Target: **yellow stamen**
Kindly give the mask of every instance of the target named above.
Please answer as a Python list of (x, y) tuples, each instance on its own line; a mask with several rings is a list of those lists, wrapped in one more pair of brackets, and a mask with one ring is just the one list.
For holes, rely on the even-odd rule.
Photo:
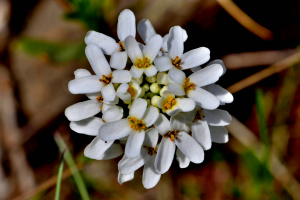
[(99, 79), (99, 81), (105, 83), (105, 84), (109, 84), (111, 82), (112, 78), (112, 74), (111, 74), (108, 76), (102, 75), (102, 79)]
[(178, 56), (176, 56), (174, 60), (172, 62), (173, 66), (177, 67), (175, 68), (181, 69), (180, 64), (182, 60), (178, 58), (180, 57)]

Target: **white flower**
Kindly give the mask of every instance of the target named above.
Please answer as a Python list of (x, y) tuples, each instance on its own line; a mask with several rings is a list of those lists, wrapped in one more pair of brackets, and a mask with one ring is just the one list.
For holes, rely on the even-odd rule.
[(127, 55), (126, 50), (124, 46), (124, 41), (126, 37), (130, 35), (134, 37), (136, 36), (136, 29), (135, 18), (134, 14), (131, 10), (125, 9), (120, 14), (118, 19), (117, 32), (118, 37), (120, 41), (118, 43), (112, 38), (101, 33), (100, 33), (93, 31), (89, 31), (86, 35), (85, 39), (85, 43), (88, 45), (94, 44), (98, 46), (102, 50), (104, 54), (111, 55), (111, 59), (110, 62), (112, 68), (119, 69), (124, 69), (126, 65), (127, 59)]
[(121, 186), (122, 184), (131, 180), (134, 178), (134, 172), (130, 174), (126, 175), (124, 175), (119, 172), (118, 175), (118, 181)]
[(168, 76), (175, 82), (168, 84), (168, 88), (173, 94), (182, 96), (185, 95), (195, 100), (197, 104), (206, 109), (210, 109), (211, 110), (216, 108), (219, 106), (220, 102), (217, 97), (205, 90), (199, 87), (202, 87), (216, 82), (223, 73), (223, 69), (221, 65), (217, 64), (213, 64), (192, 74), (187, 78), (184, 72), (175, 68), (170, 70)]
[(125, 154), (118, 164), (118, 168), (120, 173), (124, 175), (128, 175), (131, 174), (138, 169), (144, 165), (143, 176), (143, 184), (146, 189), (149, 189), (155, 186), (158, 182), (160, 180), (161, 174), (157, 173), (155, 169), (154, 164), (156, 157), (157, 151), (158, 131), (154, 128), (150, 128), (152, 129), (147, 130), (145, 134), (145, 139), (139, 155), (138, 156), (133, 158), (128, 158)]
[[(156, 34), (156, 32), (151, 23), (148, 19), (144, 19), (140, 21), (139, 22), (137, 28), (138, 31), (145, 44), (146, 44), (149, 42), (150, 38)], [(166, 34), (163, 38), (163, 43), (160, 50), (159, 55), (160, 56), (168, 52), (168, 47), (167, 43), (169, 36), (169, 34)], [(187, 33), (183, 28), (182, 30), (183, 42), (185, 42), (186, 41), (188, 37)]]
[(158, 70), (159, 71), (166, 71), (175, 68), (183, 70), (192, 68), (202, 64), (206, 62), (210, 59), (210, 53), (209, 49), (205, 47), (201, 47), (187, 52), (183, 54), (184, 49), (183, 44), (182, 28), (178, 26), (175, 26), (170, 29), (169, 35), (167, 43), (168, 47), (168, 56), (163, 56), (155, 58), (154, 63)]
[(128, 83), (132, 78), (130, 72), (126, 70), (116, 70), (112, 71), (108, 63), (101, 50), (98, 46), (94, 45), (88, 45), (86, 48), (86, 55), (96, 75), (85, 76), (80, 78), (75, 79), (69, 82), (68, 88), (71, 93), (76, 94), (88, 93), (101, 92), (105, 101), (112, 101), (115, 99), (116, 95), (113, 83)]
[(175, 115), (179, 112), (187, 112), (193, 110), (195, 107), (195, 102), (193, 99), (189, 98), (175, 98), (175, 95), (168, 90), (167, 90), (163, 92), (163, 96), (159, 99), (158, 103), (158, 107), (162, 109), (162, 111), (166, 113), (171, 116)]
[(141, 49), (138, 44), (134, 37), (130, 36), (128, 36), (125, 40), (124, 44), (127, 51), (128, 55), (131, 60), (133, 64), (130, 70), (132, 77), (136, 78), (140, 78), (144, 72), (149, 78), (155, 75), (156, 75), (157, 71), (156, 67), (152, 63), (153, 61), (160, 49), (163, 41), (161, 36), (157, 34), (152, 37), (142, 50)]
[(114, 140), (124, 137), (129, 135), (125, 149), (125, 153), (126, 157), (131, 157), (131, 158), (135, 157), (139, 155), (145, 137), (145, 133), (146, 129), (152, 125), (157, 119), (159, 114), (157, 108), (150, 106), (147, 109), (147, 101), (140, 98), (136, 98), (132, 104), (130, 109), (128, 118), (126, 118), (116, 121), (107, 123), (100, 127), (98, 134), (99, 138), (105, 141)]
[(186, 131), (185, 119), (182, 115), (172, 116), (170, 122), (164, 115), (160, 114), (159, 118), (157, 120), (154, 125), (158, 132), (162, 135), (162, 139), (160, 145), (158, 149), (157, 156), (155, 162), (155, 167), (157, 172), (162, 174), (168, 171), (172, 163), (174, 157), (176, 145), (184, 155), (192, 162), (197, 163), (201, 163), (204, 159), (204, 152), (202, 148)]
[[(102, 110), (102, 112), (113, 106), (119, 102), (119, 98), (117, 97), (113, 100), (115, 101), (107, 102), (103, 101), (103, 98), (100, 91), (96, 93), (86, 93), (87, 97), (91, 100), (83, 101), (85, 102), (80, 102), (70, 106), (65, 110), (65, 114), (69, 121), (79, 121), (93, 116), (97, 114)], [(90, 76), (91, 74), (88, 70), (84, 69), (79, 69), (74, 72), (75, 78), (76, 79), (83, 77)]]
[(121, 84), (117, 90), (117, 96), (121, 99), (126, 103), (129, 103), (130, 101), (135, 99), (141, 95), (142, 91), (141, 87), (140, 86), (136, 81), (133, 80), (128, 83), (129, 84), (125, 83)]

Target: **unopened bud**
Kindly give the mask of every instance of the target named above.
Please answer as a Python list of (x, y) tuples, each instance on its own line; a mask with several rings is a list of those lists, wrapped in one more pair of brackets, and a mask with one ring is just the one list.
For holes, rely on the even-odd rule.
[(152, 92), (147, 92), (146, 94), (149, 99), (150, 99), (156, 94), (150, 93)]
[(133, 78), (131, 79), (139, 83), (140, 84), (142, 84), (143, 80), (143, 76), (139, 77), (141, 78)]
[(151, 92), (156, 94), (160, 92), (161, 88), (161, 86), (157, 83), (152, 83), (150, 86), (150, 90)]
[(169, 89), (167, 88), (169, 87), (165, 86), (160, 90), (160, 96), (163, 96), (163, 92)]
[(143, 97), (145, 95), (145, 91), (144, 88), (140, 88), (141, 90), (141, 95), (140, 93), (139, 97)]
[(146, 75), (146, 81), (148, 81), (150, 83), (155, 83), (156, 81), (156, 75), (155, 75), (151, 77), (147, 77)]
[(169, 84), (168, 79), (168, 75), (167, 74), (163, 72), (159, 72), (157, 75), (157, 83), (159, 84), (168, 85)]
[(151, 104), (156, 107), (158, 107), (158, 102), (161, 97), (159, 96), (153, 96), (151, 99)]
[(149, 84), (147, 83), (146, 83), (141, 87), (144, 88), (145, 92), (148, 92), (150, 88)]

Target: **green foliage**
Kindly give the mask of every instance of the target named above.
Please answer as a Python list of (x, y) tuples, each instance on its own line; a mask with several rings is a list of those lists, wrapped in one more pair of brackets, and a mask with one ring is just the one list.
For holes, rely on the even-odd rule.
[(63, 44), (55, 43), (48, 41), (30, 38), (22, 38), (17, 41), (17, 47), (23, 51), (31, 55), (40, 57), (40, 58), (49, 60), (53, 62), (65, 62), (79, 59), (85, 57), (85, 53), (84, 52), (85, 46), (84, 42), (80, 42), (69, 44)]
[(65, 16), (67, 19), (71, 19), (81, 21), (88, 29), (95, 30), (99, 30), (99, 25), (102, 20), (103, 22), (103, 17), (102, 13), (103, 7), (105, 0), (68, 0), (68, 2), (72, 5), (71, 7), (71, 11), (66, 14)]
[(62, 154), (62, 157), (58, 173), (56, 188), (55, 195), (55, 200), (59, 200), (60, 197), (60, 193), (61, 183), (63, 171), (64, 163), (63, 155), (64, 157), (64, 151)]

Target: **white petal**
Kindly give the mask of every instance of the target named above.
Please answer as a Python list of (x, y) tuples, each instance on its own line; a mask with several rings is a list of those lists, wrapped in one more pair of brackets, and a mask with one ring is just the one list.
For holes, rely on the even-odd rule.
[(190, 160), (181, 152), (179, 148), (177, 148), (176, 153), (176, 158), (179, 164), (179, 167), (182, 168), (187, 168), (189, 166), (190, 162)]
[(143, 145), (147, 147), (151, 147), (153, 148), (157, 145), (158, 137), (158, 133), (156, 129), (155, 128), (152, 128), (148, 129), (145, 133), (145, 138), (143, 144)]
[(167, 110), (165, 111), (169, 116), (173, 116), (177, 114), (181, 111), (179, 107), (177, 106), (173, 106), (172, 109)]
[(177, 138), (178, 137), (175, 141), (176, 146), (181, 150), (184, 155), (188, 157), (191, 162), (195, 163), (199, 163), (203, 162), (204, 158), (204, 152), (201, 146), (189, 135), (186, 132), (182, 131), (177, 134)]
[(154, 166), (155, 161), (156, 157), (156, 155), (154, 155), (148, 160), (147, 164), (146, 162), (144, 167), (143, 174), (143, 178), (142, 183), (143, 181), (143, 186), (147, 189), (153, 188), (159, 182), (161, 175), (162, 174), (157, 173)]
[(104, 55), (99, 47), (95, 45), (88, 45), (85, 50), (86, 55), (92, 68), (96, 75), (97, 75), (101, 78), (102, 78), (102, 74), (103, 75), (107, 76), (111, 74), (111, 69)]
[(192, 73), (193, 72), (196, 72), (202, 69), (202, 67), (200, 66), (195, 67), (191, 68)]
[(173, 68), (169, 71), (168, 75), (171, 80), (179, 84), (183, 85), (186, 78), (185, 73), (182, 71), (176, 68)]
[(114, 105), (119, 103), (119, 97), (118, 99), (117, 95), (113, 101), (109, 101), (109, 102), (104, 100), (103, 103), (105, 104)]
[(135, 102), (133, 102), (129, 112), (129, 116), (132, 117), (136, 117), (138, 119), (142, 119), (143, 116), (146, 110), (147, 106), (147, 101), (144, 99), (138, 98), (133, 101)]
[(114, 52), (111, 56), (110, 60), (110, 64), (111, 68), (118, 69), (124, 69), (126, 65), (128, 56), (127, 55), (126, 51), (124, 52)]
[(154, 125), (158, 132), (159, 133), (162, 135), (166, 134), (169, 130), (170, 132), (170, 122), (166, 117), (165, 115), (161, 114), (159, 114), (159, 116), (155, 122)]
[(175, 143), (170, 140), (170, 138), (164, 137), (163, 137), (160, 144), (155, 161), (155, 168), (158, 173), (163, 174), (168, 171), (172, 163), (174, 156), (176, 146)]
[(116, 97), (116, 93), (114, 87), (112, 83), (110, 83), (108, 84), (102, 88), (101, 92), (103, 96), (103, 100), (108, 102), (113, 101), (114, 101)]
[(158, 71), (156, 67), (152, 64), (151, 66), (144, 69), (144, 73), (145, 73), (147, 77), (151, 77), (155, 75), (156, 75), (157, 71)]
[(179, 26), (175, 26), (170, 29), (168, 40), (168, 51), (169, 57), (173, 59), (174, 60), (177, 55), (180, 59), (182, 57), (183, 51), (184, 50), (183, 43), (182, 28)]
[(85, 37), (85, 42), (87, 45), (91, 45), (94, 44), (98, 46), (102, 50), (104, 54), (110, 55), (114, 52), (119, 51), (119, 44), (112, 38), (101, 33), (100, 33), (93, 31), (88, 31)]
[(119, 172), (118, 175), (118, 181), (120, 185), (121, 185), (126, 182), (133, 180), (134, 176), (134, 172), (132, 172), (132, 173), (128, 175), (124, 175)]
[(189, 124), (185, 123), (183, 129), (184, 132), (189, 133), (191, 132), (191, 124)]
[(96, 100), (88, 100), (86, 101), (77, 103), (68, 107), (65, 111), (65, 115), (68, 119), (70, 121), (77, 121), (85, 119), (91, 117), (95, 115), (101, 111), (101, 107), (102, 103), (101, 103)]
[(187, 33), (185, 29), (182, 29), (183, 42), (185, 42), (188, 38), (188, 37)]
[(140, 78), (142, 75), (144, 71), (144, 68), (139, 68), (134, 65), (133, 64), (130, 70), (130, 72), (133, 78)]
[(200, 120), (195, 120), (192, 124), (192, 137), (202, 146), (204, 150), (207, 150), (211, 148), (211, 140), (210, 131), (206, 120), (204, 119)]
[(141, 50), (138, 44), (134, 38), (135, 37), (129, 36), (125, 39), (124, 44), (125, 48), (127, 53), (133, 64), (137, 64), (138, 59), (143, 59), (143, 55)]
[(170, 120), (170, 131), (183, 131), (185, 122), (185, 120), (184, 116), (180, 115), (174, 115), (176, 116), (172, 116)]
[(168, 52), (168, 41), (167, 43), (169, 36), (169, 34), (167, 34), (163, 37), (163, 41), (162, 48), (164, 52)]
[(74, 71), (75, 79), (78, 78), (91, 75), (91, 74), (88, 70), (84, 69), (76, 69), (78, 70)]
[(127, 70), (114, 70), (112, 74), (112, 82), (115, 83), (127, 83), (131, 81), (132, 77), (129, 71)]
[(86, 93), (86, 95), (89, 99), (94, 100), (96, 100), (97, 97), (102, 96), (101, 92), (96, 92), (94, 93)]
[(220, 102), (227, 103), (232, 103), (234, 98), (233, 99), (233, 95), (225, 89), (220, 86), (216, 84), (210, 84), (212, 85), (208, 85), (204, 88), (208, 91), (217, 97), (220, 101)]
[(185, 119), (185, 123), (191, 124), (194, 120), (195, 119), (196, 111), (197, 110), (192, 110), (192, 111), (179, 113), (183, 115), (184, 115)]
[(97, 136), (100, 128), (104, 123), (101, 118), (96, 117), (93, 117), (79, 121), (72, 121), (70, 124), (70, 128), (74, 131), (78, 133), (80, 133), (88, 135)]
[(130, 125), (128, 119), (121, 119), (121, 120), (110, 122), (103, 125), (101, 127), (98, 134), (99, 138), (105, 141), (115, 140), (126, 136), (129, 135), (130, 132), (132, 132), (132, 130), (130, 127)]
[(95, 137), (91, 143), (85, 148), (84, 153), (85, 156), (92, 159), (97, 159), (115, 142), (113, 141), (104, 141), (100, 139), (97, 137)]
[(170, 56), (160, 56), (162, 57), (157, 57), (154, 59), (154, 63), (156, 67), (160, 72), (169, 70), (173, 68), (174, 68), (174, 67), (170, 58), (168, 57)]
[(225, 66), (223, 61), (219, 59), (215, 59), (217, 60), (214, 60), (207, 64), (207, 66), (214, 64), (220, 64), (222, 66), (223, 70), (223, 74), (221, 75), (224, 75), (225, 74), (227, 70)]
[(101, 91), (101, 90), (104, 85), (104, 83), (99, 81), (99, 77), (95, 75), (90, 75), (92, 76), (87, 76), (79, 78), (72, 80), (68, 83), (68, 87), (69, 91), (73, 94), (79, 94), (92, 93)]
[(129, 101), (131, 100), (131, 96), (128, 92), (129, 85), (125, 83), (124, 83), (122, 84), (121, 84), (117, 90), (117, 96), (124, 101)]
[(152, 37), (151, 37), (149, 41), (144, 48), (143, 51), (144, 58), (148, 58), (150, 61), (151, 64), (159, 51), (162, 45), (163, 40), (161, 36), (157, 34)]
[(134, 13), (130, 10), (128, 9), (124, 9), (119, 15), (118, 19), (117, 30), (118, 38), (122, 41), (124, 41), (126, 37), (130, 35), (134, 37), (136, 36), (136, 29), (135, 18)]
[(223, 69), (221, 65), (217, 64), (214, 64), (200, 70), (190, 75), (189, 78), (191, 83), (195, 83), (196, 85), (200, 87), (208, 85), (214, 83), (219, 80), (219, 78), (222, 74)]
[(204, 47), (200, 47), (200, 48), (195, 49), (187, 52), (182, 55), (182, 61), (180, 64), (181, 68), (184, 69), (189, 69), (203, 64), (207, 62), (210, 58), (210, 51), (208, 48)]
[(178, 106), (181, 110), (181, 111), (185, 112), (192, 111), (195, 107), (195, 101), (193, 99), (189, 98), (176, 98), (176, 100), (178, 104)]
[(225, 127), (221, 126), (209, 126), (210, 131), (211, 135), (212, 142), (219, 143), (227, 143), (229, 139), (228, 132), (228, 131)]
[(159, 72), (158, 74), (157, 72), (157, 83), (159, 84), (168, 85), (169, 84), (168, 79), (168, 74), (167, 74), (163, 72)]
[(101, 156), (96, 159), (99, 160), (107, 160), (115, 158), (121, 156), (123, 153), (123, 149), (121, 145), (122, 144), (116, 143), (115, 143), (111, 145)]
[(146, 110), (142, 119), (142, 121), (146, 123), (146, 127), (149, 127), (154, 124), (154, 123), (157, 119), (159, 115), (158, 109), (157, 108), (153, 106), (149, 106)]
[(116, 107), (116, 105), (112, 104), (108, 104), (104, 103), (102, 107), (102, 113), (106, 112), (109, 108), (114, 107)]
[(143, 50), (145, 46), (144, 44), (138, 42), (138, 44), (142, 52), (143, 52)]
[(109, 122), (120, 120), (123, 116), (123, 112), (121, 111), (119, 107), (112, 107), (110, 108), (103, 113), (102, 119), (106, 122), (108, 123)]
[(220, 102), (214, 95), (201, 88), (197, 87), (196, 86), (193, 90), (189, 90), (187, 96), (194, 99), (196, 103), (200, 105), (202, 108), (211, 110), (215, 109), (219, 106)]
[(207, 121), (209, 125), (214, 126), (225, 126), (230, 124), (232, 120), (232, 118), (231, 116), (227, 111), (219, 109), (211, 110), (205, 110), (205, 109), (202, 111), (205, 116), (205, 118)]
[(139, 155), (141, 151), (142, 146), (145, 136), (145, 131), (143, 130), (139, 131), (135, 131), (131, 132), (128, 138), (125, 148), (125, 153), (126, 157), (133, 158)]
[(185, 94), (184, 88), (183, 85), (173, 82), (173, 83), (168, 84), (168, 89), (174, 94), (180, 96), (184, 96)]
[(148, 151), (147, 149), (143, 147), (140, 152), (141, 152), (141, 154), (133, 158), (126, 157), (126, 155), (124, 155), (122, 159), (119, 161), (118, 165), (118, 169), (121, 173), (126, 175), (131, 173), (135, 171), (141, 167), (149, 160), (150, 156), (149, 154), (148, 156)]
[(156, 33), (151, 23), (148, 19), (144, 19), (140, 21), (139, 22), (137, 27), (138, 31), (139, 34), (143, 40), (145, 44), (147, 44), (151, 37), (155, 35)]

